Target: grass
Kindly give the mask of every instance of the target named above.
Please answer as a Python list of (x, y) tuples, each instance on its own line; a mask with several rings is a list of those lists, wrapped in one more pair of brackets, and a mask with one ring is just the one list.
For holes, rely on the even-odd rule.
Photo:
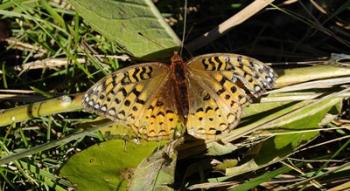
[[(290, 3), (276, 1), (250, 18), (244, 16), (244, 21), (215, 40), (208, 42), (201, 48), (193, 48), (187, 55), (197, 55), (216, 52), (233, 52), (251, 56), (273, 64), (283, 79), (288, 79), (280, 87), (292, 87), (288, 82), (299, 83), (318, 80), (318, 84), (327, 83), (321, 79), (334, 80), (332, 84), (316, 89), (311, 86), (306, 90), (295, 89), (291, 92), (275, 96), (290, 96), (308, 93), (316, 99), (305, 101), (296, 101), (290, 97), (276, 106), (260, 105), (261, 111), (252, 111), (259, 107), (254, 104), (246, 110), (246, 116), (242, 121), (242, 134), (238, 131), (225, 139), (223, 143), (214, 142), (208, 143), (204, 148), (189, 144), (179, 149), (179, 157), (175, 175), (175, 187), (191, 189), (232, 190), (320, 190), (344, 188), (349, 189), (349, 115), (346, 83), (335, 83), (338, 76), (349, 76), (346, 59), (342, 64), (342, 68), (331, 69), (326, 66), (309, 67), (299, 62), (315, 61), (319, 64), (330, 64), (328, 57), (333, 53), (349, 54), (350, 38), (348, 29), (349, 2), (335, 1), (322, 3), (298, 1)], [(68, 1), (22, 0), (4, 0), (0, 5), (0, 108), (2, 112), (0, 118), (0, 190), (70, 190), (74, 185), (67, 177), (63, 177), (59, 172), (72, 157), (81, 154), (93, 145), (105, 143), (108, 139), (103, 132), (97, 131), (102, 128), (91, 121), (95, 116), (81, 111), (80, 101), (82, 93), (103, 76), (136, 62), (118, 43), (112, 42), (96, 31), (77, 14)], [(218, 26), (239, 11), (244, 9), (251, 2), (218, 0), (220, 1), (189, 1), (185, 32), (183, 22), (184, 9), (182, 1), (158, 1), (155, 5), (179, 37), (185, 33), (185, 44), (190, 44), (202, 34)], [(287, 129), (264, 129), (278, 123)], [(299, 128), (315, 123), (317, 128), (312, 130)], [(281, 155), (268, 158), (270, 153), (276, 152)], [(262, 101), (274, 98), (269, 96), (261, 99)], [(286, 62), (300, 63), (286, 66)], [(300, 134), (306, 136), (293, 141)], [(289, 140), (288, 147), (280, 147)], [(332, 102), (326, 102), (328, 98), (332, 98)], [(202, 153), (208, 147), (207, 154)]]

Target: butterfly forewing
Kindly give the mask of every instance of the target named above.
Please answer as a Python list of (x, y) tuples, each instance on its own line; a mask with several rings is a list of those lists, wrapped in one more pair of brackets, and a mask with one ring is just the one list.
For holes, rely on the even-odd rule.
[(233, 54), (218, 53), (216, 54), (209, 54), (196, 57), (189, 61), (189, 68), (193, 70), (203, 70), (209, 72), (220, 72), (224, 76), (231, 81), (236, 81), (237, 79), (242, 82), (244, 86), (254, 97), (258, 97), (262, 94), (268, 89), (272, 88), (273, 82), (277, 76), (272, 69), (263, 63), (253, 58), (241, 55)]
[(164, 91), (164, 87), (171, 85), (169, 79), (170, 71), (168, 66), (160, 63), (145, 63), (125, 68), (107, 76), (98, 82), (87, 91), (83, 100), (83, 105), (85, 110), (91, 112), (104, 116), (111, 119), (119, 124), (127, 126), (133, 129), (142, 137), (149, 139), (159, 139), (172, 137), (180, 118), (179, 118), (174, 97), (172, 93), (173, 89), (167, 89), (170, 91)]

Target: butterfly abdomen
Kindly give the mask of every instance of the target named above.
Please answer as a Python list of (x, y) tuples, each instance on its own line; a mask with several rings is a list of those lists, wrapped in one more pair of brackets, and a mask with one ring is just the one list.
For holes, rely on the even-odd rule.
[(186, 71), (187, 69), (185, 64), (181, 58), (176, 52), (173, 57), (171, 59), (171, 66), (170, 66), (172, 73), (172, 77), (175, 83), (175, 95), (177, 103), (178, 110), (180, 111), (181, 115), (181, 116), (185, 118), (184, 120), (186, 120), (188, 113), (189, 108), (188, 97), (188, 88), (187, 84)]

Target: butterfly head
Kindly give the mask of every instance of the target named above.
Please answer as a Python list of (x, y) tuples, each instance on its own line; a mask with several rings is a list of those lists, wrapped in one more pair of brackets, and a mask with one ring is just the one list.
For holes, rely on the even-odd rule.
[(174, 53), (172, 57), (171, 58), (171, 62), (172, 64), (177, 63), (182, 63), (183, 61), (181, 57), (177, 51), (174, 51)]

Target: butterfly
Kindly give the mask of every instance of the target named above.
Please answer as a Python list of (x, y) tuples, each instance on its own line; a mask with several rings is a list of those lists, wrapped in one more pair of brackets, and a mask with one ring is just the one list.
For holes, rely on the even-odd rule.
[(106, 76), (91, 87), (84, 95), (82, 103), (85, 110), (108, 118), (119, 124), (132, 129), (143, 139), (150, 140), (173, 139), (183, 135), (184, 131), (195, 138), (207, 140), (216, 139), (220, 136), (224, 135), (237, 126), (240, 120), (243, 107), (249, 103), (252, 97), (258, 98), (272, 87), (277, 76), (272, 68), (253, 58), (241, 55), (225, 53), (217, 53), (202, 55), (193, 58), (185, 63), (176, 51), (171, 58), (171, 65), (156, 62), (142, 63), (124, 68)]

